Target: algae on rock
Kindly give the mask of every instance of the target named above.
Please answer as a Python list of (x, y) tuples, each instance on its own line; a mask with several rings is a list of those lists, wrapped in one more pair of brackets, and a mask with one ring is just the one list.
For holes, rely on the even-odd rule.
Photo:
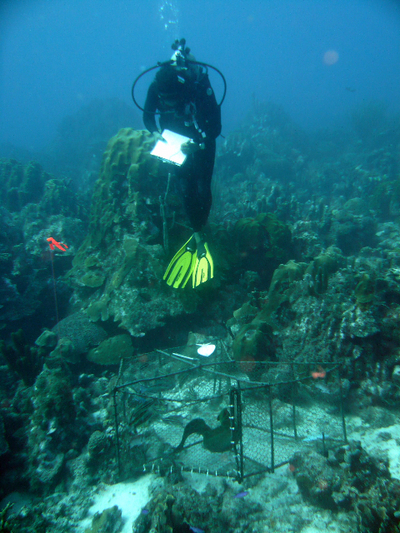
[(234, 226), (234, 237), (239, 250), (262, 250), (266, 259), (272, 258), (281, 260), (287, 256), (291, 242), (291, 231), (287, 225), (279, 221), (277, 217), (273, 214), (267, 213), (262, 213), (253, 218), (250, 217), (239, 219)]
[(97, 364), (104, 365), (109, 365), (118, 364), (121, 359), (132, 357), (133, 351), (132, 343), (129, 335), (123, 334), (105, 340), (97, 347), (91, 349), (87, 355), (88, 360)]
[(333, 246), (331, 246), (324, 252), (315, 257), (308, 267), (306, 273), (309, 277), (309, 291), (312, 296), (317, 296), (323, 293), (327, 290), (329, 277), (346, 264), (345, 258), (343, 256), (340, 249)]

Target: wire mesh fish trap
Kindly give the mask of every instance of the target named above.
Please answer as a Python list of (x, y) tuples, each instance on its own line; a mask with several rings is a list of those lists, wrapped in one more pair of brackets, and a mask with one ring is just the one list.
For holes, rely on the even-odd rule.
[(120, 476), (126, 478), (143, 471), (169, 472), (182, 471), (234, 478), (238, 480), (264, 472), (272, 472), (277, 467), (288, 462), (295, 452), (312, 447), (324, 453), (331, 446), (346, 442), (346, 431), (343, 413), (343, 398), (339, 367), (332, 363), (256, 363), (250, 371), (227, 358), (227, 353), (219, 347), (212, 361), (199, 357), (185, 355), (186, 348), (153, 352), (141, 355), (121, 365), (117, 381), (113, 391), (117, 457)]

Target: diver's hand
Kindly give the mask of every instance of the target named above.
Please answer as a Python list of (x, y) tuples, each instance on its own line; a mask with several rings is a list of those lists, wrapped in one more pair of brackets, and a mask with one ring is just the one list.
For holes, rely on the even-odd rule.
[(156, 144), (158, 141), (167, 142), (162, 135), (162, 134), (157, 131), (154, 131), (152, 135)]
[(191, 140), (189, 140), (181, 145), (181, 150), (185, 155), (189, 155), (192, 154), (196, 152), (200, 149), (200, 145), (196, 143)]

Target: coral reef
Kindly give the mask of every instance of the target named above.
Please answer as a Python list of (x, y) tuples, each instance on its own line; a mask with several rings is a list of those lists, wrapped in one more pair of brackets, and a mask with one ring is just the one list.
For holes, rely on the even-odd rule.
[(242, 370), (249, 373), (253, 370), (255, 361), (263, 361), (274, 360), (276, 350), (273, 339), (273, 331), (270, 325), (262, 321), (253, 320), (250, 324), (243, 326), (235, 338), (232, 345), (233, 356), (235, 360), (239, 362), (239, 365)]
[(291, 254), (291, 232), (288, 226), (279, 220), (274, 214), (268, 213), (261, 213), (254, 217), (248, 217), (239, 219), (235, 224), (228, 238), (228, 244), (229, 254), (227, 254), (231, 261), (231, 266), (239, 267), (248, 270), (253, 270), (259, 273), (261, 277), (269, 277), (271, 272), (280, 262), (288, 259)]
[[(116, 482), (119, 475), (140, 476), (144, 464), (152, 464), (154, 481), (149, 500), (136, 521), (133, 531), (224, 531), (328, 529), (333, 521), (339, 531), (399, 531), (399, 472), (397, 450), (400, 395), (400, 242), (399, 129), (386, 130), (382, 109), (372, 107), (353, 113), (354, 133), (320, 132), (316, 138), (301, 133), (278, 105), (254, 103), (248, 118), (220, 145), (215, 168), (213, 212), (206, 232), (215, 262), (215, 279), (198, 290), (173, 291), (161, 281), (170, 251), (183, 244), (188, 230), (177, 183), (168, 167), (149, 156), (155, 139), (147, 132), (123, 128), (107, 144), (88, 217), (88, 204), (98, 163), (89, 164), (90, 147), (78, 144), (92, 135), (87, 129), (64, 146), (73, 148), (81, 160), (71, 172), (83, 185), (48, 174), (34, 161), (26, 165), (10, 160), (0, 160), (0, 224), (0, 327), (2, 331), (0, 378), (0, 494), (30, 491), (24, 512), (9, 507), (3, 525), (25, 533), (44, 530), (60, 533), (79, 528), (99, 487)], [(273, 413), (281, 413), (278, 430), (282, 432), (291, 411), (289, 367), (304, 369), (304, 380), (298, 384), (297, 420), (312, 425), (322, 404), (331, 420), (338, 418), (338, 398), (342, 397), (350, 442), (343, 445), (328, 439), (323, 451), (311, 442), (305, 452), (303, 437), (294, 441), (289, 456), (280, 456), (276, 473), (245, 477), (239, 489), (228, 479), (214, 479), (206, 470), (201, 479), (179, 467), (192, 452), (217, 456), (218, 471), (232, 443), (227, 417), (216, 428), (215, 415), (227, 412), (217, 393), (218, 379), (199, 377), (190, 365), (190, 386), (174, 365), (183, 363), (207, 369), (208, 362), (217, 360), (229, 388), (239, 375), (242, 383), (266, 381), (277, 376), (286, 381), (271, 392)], [(94, 518), (87, 531), (120, 530), (121, 508), (107, 507)], [(244, 413), (256, 427), (255, 414), (268, 412), (267, 397), (257, 389), (246, 396)], [(70, 246), (66, 252), (50, 253), (47, 239), (50, 235)], [(219, 346), (208, 360), (198, 353), (197, 345), (210, 342)], [(129, 386), (120, 403), (113, 402), (126, 368)], [(65, 121), (61, 130), (74, 136), (80, 123), (78, 118)], [(155, 348), (184, 346), (190, 331), (190, 342), (182, 349), (174, 348), (166, 362)], [(115, 447), (117, 427), (123, 461), (119, 473)], [(104, 132), (99, 132), (93, 154), (103, 152)], [(224, 440), (210, 446), (208, 435), (221, 431)], [(188, 439), (180, 453), (173, 454), (185, 430)], [(341, 383), (335, 382), (329, 369), (340, 367)], [(255, 371), (269, 361), (275, 371)], [(208, 404), (201, 403), (205, 388), (212, 396)], [(174, 391), (179, 401), (163, 402)], [(204, 446), (192, 442), (201, 433)], [(55, 296), (61, 320), (56, 323)], [(185, 406), (185, 386), (191, 398)], [(173, 372), (172, 378), (160, 379), (167, 372)], [(266, 459), (259, 457), (259, 465), (267, 466)], [(94, 105), (85, 116), (95, 113)]]
[(108, 140), (127, 124), (140, 124), (134, 109), (125, 103), (115, 98), (108, 99), (95, 99), (79, 108), (76, 113), (64, 117), (58, 126), (56, 137), (50, 145), (43, 156), (47, 168), (57, 175), (65, 175), (72, 179), (75, 188), (79, 188), (85, 195), (90, 195), (99, 171), (103, 154), (106, 148)]
[(92, 525), (90, 529), (89, 528), (85, 530), (85, 533), (118, 533), (121, 529), (124, 523), (121, 511), (116, 505), (112, 507), (107, 509), (100, 513), (96, 513), (92, 520)]
[(82, 237), (87, 216), (87, 207), (78, 194), (73, 192), (68, 180), (57, 179), (44, 171), (38, 163), (34, 162), (24, 165), (14, 160), (4, 160), (0, 161), (0, 175), (1, 179), (0, 194), (2, 201), (1, 215), (2, 226), (0, 234), (0, 323), (6, 337), (21, 326), (29, 338), (37, 334), (37, 330), (48, 325), (49, 309), (53, 309), (54, 296), (51, 282), (52, 274), (50, 253), (47, 238), (51, 236), (68, 243), (69, 251), (62, 255), (54, 254), (53, 258), (59, 308), (60, 314), (65, 312), (71, 292), (60, 277), (71, 267), (71, 257), (74, 252), (74, 247)]
[(228, 523), (225, 517), (218, 512), (219, 500), (216, 496), (211, 487), (208, 488), (209, 496), (200, 494), (186, 485), (176, 485), (167, 490), (161, 490), (151, 499), (146, 506), (146, 513), (142, 513), (133, 525), (132, 533), (148, 533), (159, 530), (168, 533), (172, 533), (176, 531), (188, 532), (212, 529), (216, 533), (221, 533), (225, 531)]
[(18, 375), (23, 381), (25, 385), (30, 386), (34, 384), (37, 376), (41, 370), (43, 365), (43, 356), (45, 351), (40, 348), (30, 346), (26, 341), (22, 330), (19, 330), (11, 334), (11, 344), (7, 346), (4, 341), (0, 341), (0, 353), (5, 359), (10, 369)]
[(0, 173), (1, 179), (0, 198), (3, 207), (12, 212), (19, 211), (29, 203), (36, 203), (41, 199), (46, 181), (52, 177), (49, 174), (45, 173), (37, 162), (31, 162), (25, 166), (14, 160), (6, 160), (2, 159), (0, 162)]
[(307, 455), (297, 454), (290, 461), (298, 485), (305, 498), (320, 507), (336, 510), (342, 509), (351, 510), (355, 513), (359, 524), (359, 530), (365, 532), (376, 531), (387, 532), (396, 531), (400, 524), (398, 496), (400, 485), (399, 480), (392, 480), (386, 465), (378, 459), (371, 458), (362, 448), (359, 443), (352, 443), (345, 447), (330, 451), (327, 458), (311, 452)]
[(53, 332), (57, 334), (58, 340), (58, 345), (53, 351), (51, 355), (55, 356), (59, 355), (62, 358), (66, 359), (70, 362), (75, 363), (79, 362), (83, 355), (87, 353), (90, 348), (98, 345), (107, 338), (107, 333), (102, 327), (90, 321), (86, 314), (82, 311), (78, 311), (61, 320), (54, 328)]
[(310, 264), (307, 268), (305, 273), (309, 278), (309, 288), (310, 294), (315, 295), (313, 296), (319, 295), (326, 291), (328, 287), (329, 276), (338, 270), (341, 266), (345, 266), (345, 259), (342, 254), (340, 249), (334, 247), (330, 247), (324, 252), (317, 256)]
[(8, 450), (9, 449), (8, 444), (5, 438), (4, 431), (4, 423), (2, 417), (0, 417), (0, 456), (6, 453)]
[(77, 439), (77, 428), (73, 426), (76, 419), (76, 410), (72, 392), (72, 385), (70, 376), (61, 368), (51, 369), (45, 368), (40, 374), (36, 381), (32, 400), (34, 409), (32, 416), (28, 439), (30, 468), (29, 473), (31, 489), (35, 492), (50, 492), (60, 480), (65, 463), (65, 453), (70, 449), (72, 440)]

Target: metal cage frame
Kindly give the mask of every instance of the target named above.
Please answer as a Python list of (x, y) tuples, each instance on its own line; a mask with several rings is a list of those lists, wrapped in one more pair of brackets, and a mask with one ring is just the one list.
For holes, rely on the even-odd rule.
[[(146, 377), (121, 383), (125, 361), (121, 361), (117, 382), (112, 392), (116, 453), (119, 478), (122, 478), (120, 418), (126, 414), (124, 398), (128, 395), (138, 393), (132, 392), (132, 387), (167, 378), (173, 378), (198, 373), (213, 379), (213, 395), (206, 398), (181, 400), (162, 397), (155, 398), (160, 402), (177, 401), (187, 404), (213, 400), (228, 396), (228, 403), (231, 438), (231, 449), (236, 467), (228, 471), (207, 468), (207, 466), (176, 465), (174, 461), (170, 463), (163, 455), (141, 465), (141, 471), (171, 472), (176, 468), (183, 472), (200, 473), (208, 475), (232, 478), (240, 482), (248, 477), (268, 472), (272, 473), (277, 468), (289, 462), (290, 456), (277, 462), (276, 453), (276, 443), (278, 438), (289, 440), (300, 449), (304, 448), (305, 439), (301, 440), (299, 433), (297, 395), (298, 386), (313, 380), (311, 370), (317, 365), (324, 368), (326, 372), (332, 379), (335, 373), (339, 389), (338, 405), (341, 424), (341, 434), (334, 439), (336, 445), (347, 443), (347, 436), (344, 412), (344, 400), (340, 368), (339, 364), (325, 361), (308, 363), (304, 362), (261, 362), (256, 364), (265, 369), (285, 365), (290, 369), (292, 379), (276, 382), (261, 382), (239, 377), (233, 372), (226, 372), (226, 366), (234, 368), (235, 361), (225, 361), (203, 362), (172, 351), (158, 350), (151, 352), (158, 359), (158, 368), (162, 368), (164, 361), (174, 359), (185, 365), (181, 369), (156, 376)], [(244, 421), (243, 410), (246, 403), (242, 396), (253, 393), (263, 394), (266, 400), (265, 406), (269, 422), (269, 426), (255, 429), (269, 437), (269, 464), (260, 464), (247, 456), (246, 443), (243, 437), (251, 426)], [(281, 386), (289, 387), (291, 391), (291, 410), (292, 434), (280, 432), (274, 426), (273, 400), (277, 397), (276, 390)], [(328, 437), (323, 430), (317, 439), (320, 445), (320, 452), (326, 455), (328, 447)], [(230, 391), (222, 392), (222, 381)], [(201, 444), (201, 440), (187, 446), (190, 447)], [(254, 463), (255, 467), (249, 468), (249, 463)], [(122, 412), (118, 404), (122, 402)], [(302, 374), (297, 370), (302, 367)]]

